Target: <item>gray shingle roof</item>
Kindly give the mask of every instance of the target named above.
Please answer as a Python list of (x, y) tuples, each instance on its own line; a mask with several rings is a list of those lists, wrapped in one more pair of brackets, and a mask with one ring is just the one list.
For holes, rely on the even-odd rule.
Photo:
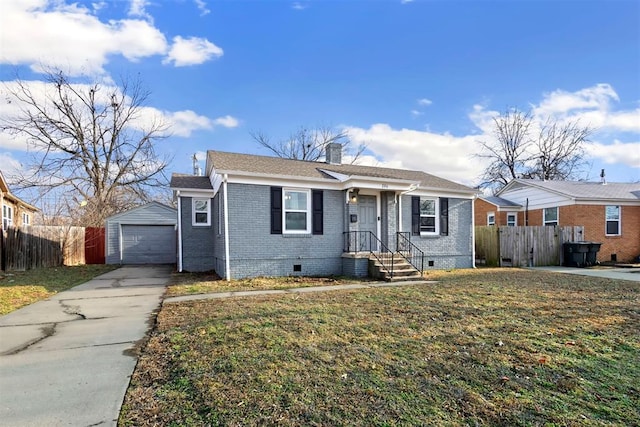
[(472, 194), (476, 193), (474, 189), (424, 172), (380, 167), (342, 164), (336, 165), (318, 162), (295, 160), (264, 156), (216, 151), (210, 150), (207, 156), (208, 166), (213, 166), (217, 171), (234, 172), (243, 172), (276, 176), (290, 176), (334, 180), (334, 179), (321, 171), (335, 172), (343, 175), (404, 180), (420, 183), (420, 188), (435, 188)]
[(608, 200), (627, 200), (640, 201), (640, 183), (608, 183), (604, 185), (599, 182), (569, 181), (545, 181), (518, 179), (517, 182), (521, 184), (533, 186), (562, 194), (575, 199)]
[(495, 196), (480, 196), (480, 198), (496, 206), (501, 207), (520, 207), (522, 206), (518, 204), (508, 200)]
[(171, 178), (170, 187), (173, 188), (185, 188), (196, 189), (213, 190), (209, 177), (203, 176), (198, 176), (183, 174), (174, 173)]

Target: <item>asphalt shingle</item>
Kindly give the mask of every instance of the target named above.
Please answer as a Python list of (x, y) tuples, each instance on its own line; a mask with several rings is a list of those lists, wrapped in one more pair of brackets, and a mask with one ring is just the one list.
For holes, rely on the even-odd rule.
[(404, 180), (419, 183), (421, 188), (435, 188), (473, 194), (475, 190), (469, 187), (424, 172), (418, 171), (369, 166), (341, 164), (337, 165), (318, 162), (287, 159), (274, 157), (216, 151), (210, 150), (208, 154), (208, 165), (212, 166), (215, 170), (229, 173), (236, 172), (243, 172), (266, 175), (304, 177), (331, 180), (335, 180), (322, 171), (336, 172), (342, 175)]

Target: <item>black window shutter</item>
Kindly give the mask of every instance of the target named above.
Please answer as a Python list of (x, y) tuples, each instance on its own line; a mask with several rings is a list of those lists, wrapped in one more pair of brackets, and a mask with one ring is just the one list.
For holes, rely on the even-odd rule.
[(440, 236), (447, 236), (449, 232), (448, 210), (449, 210), (449, 198), (439, 198), (440, 206)]
[(271, 234), (282, 234), (282, 187), (271, 187)]
[(411, 206), (412, 228), (412, 235), (420, 235), (420, 197), (416, 196), (411, 196)]
[(312, 234), (317, 235), (323, 235), (323, 190), (312, 190)]

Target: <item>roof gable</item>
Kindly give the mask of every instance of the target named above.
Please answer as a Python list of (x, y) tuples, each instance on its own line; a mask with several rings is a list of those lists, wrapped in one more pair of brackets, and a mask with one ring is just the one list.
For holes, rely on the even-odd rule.
[(563, 196), (571, 199), (585, 201), (636, 201), (640, 202), (640, 183), (611, 183), (603, 184), (599, 182), (573, 181), (544, 181), (521, 179), (517, 179), (512, 181), (500, 191), (498, 193), (499, 196), (506, 195), (510, 192), (522, 188), (529, 187)]

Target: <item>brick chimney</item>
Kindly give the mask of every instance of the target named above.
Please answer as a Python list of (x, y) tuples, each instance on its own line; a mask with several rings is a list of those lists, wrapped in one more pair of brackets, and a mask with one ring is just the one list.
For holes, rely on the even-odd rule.
[(326, 163), (330, 164), (334, 164), (336, 165), (341, 164), (342, 150), (342, 144), (338, 143), (329, 143), (326, 147), (326, 153), (325, 157), (326, 159)]

